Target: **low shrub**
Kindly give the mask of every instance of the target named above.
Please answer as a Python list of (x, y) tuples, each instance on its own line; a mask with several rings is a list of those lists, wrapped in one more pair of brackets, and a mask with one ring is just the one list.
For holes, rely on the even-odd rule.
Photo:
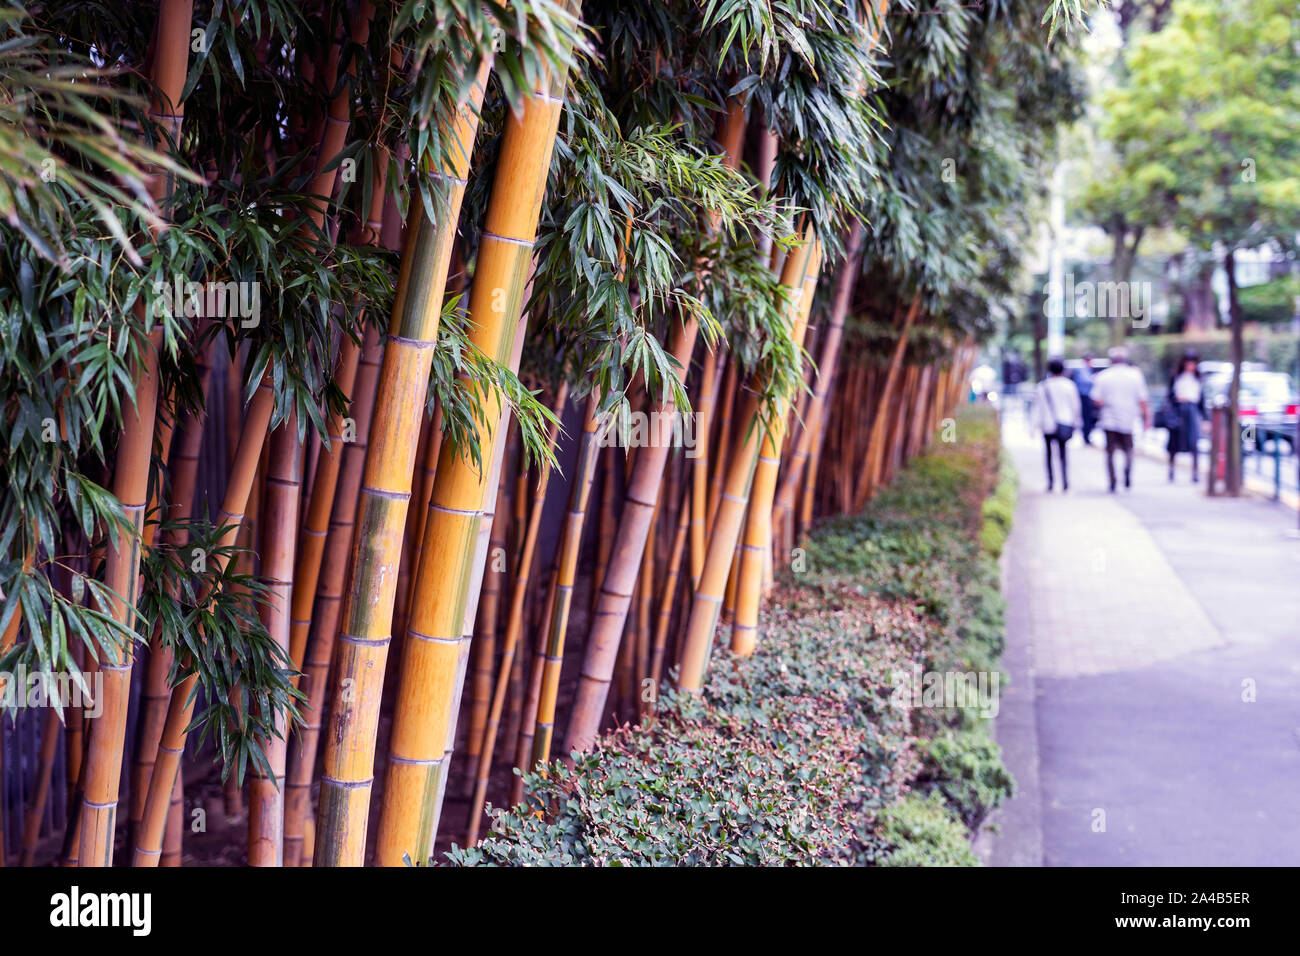
[(951, 816), (942, 800), (936, 795), (927, 798), (914, 794), (883, 810), (880, 820), (882, 836), (891, 851), (881, 860), (881, 865), (896, 867), (979, 866), (979, 861), (971, 850), (966, 829)]
[[(916, 668), (990, 670), (1001, 650), (1003, 612), (994, 558), (980, 546), (981, 508), (998, 472), (997, 422), (986, 412), (968, 411), (959, 418), (958, 443), (937, 443), (876, 498), (863, 515), (828, 521), (807, 541), (805, 572), (786, 574), (765, 610), (760, 648), (748, 659), (732, 656), (720, 631), (704, 692), (697, 696), (662, 690), (653, 719), (603, 735), (591, 752), (526, 776), (526, 802), (510, 810), (495, 810), (490, 834), (475, 849), (453, 848), (446, 860), (454, 865), (972, 865), (968, 835), (1013, 786), (987, 730), (989, 722), (970, 707), (920, 708), (898, 692), (898, 675)], [(1002, 505), (1014, 501), (1014, 485)]]
[(1000, 749), (980, 724), (962, 730), (945, 732), (918, 745), (923, 761), (917, 784), (920, 789), (939, 795), (967, 828), (974, 832), (1002, 800), (1013, 793), (1014, 782), (1001, 760)]
[(992, 494), (984, 502), (981, 508), (983, 522), (980, 534), (980, 545), (995, 558), (1000, 557), (1013, 521), (1018, 489), (1017, 475), (1008, 455), (1004, 451), (1000, 468), (998, 482)]

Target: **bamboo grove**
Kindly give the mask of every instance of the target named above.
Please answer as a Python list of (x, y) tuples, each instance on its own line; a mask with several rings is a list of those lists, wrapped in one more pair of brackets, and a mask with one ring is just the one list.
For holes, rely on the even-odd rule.
[[(45, 676), (88, 694), (40, 712), (30, 753), (14, 729), (0, 757), (24, 762), (0, 841), (10, 864), (178, 866), (183, 858), (269, 866), (425, 864), (450, 843), (474, 843), (491, 825), (490, 809), (522, 798), (523, 772), (545, 768), (622, 722), (652, 720), (661, 686), (699, 691), (717, 641), (744, 655), (762, 643), (763, 599), (777, 576), (801, 573), (799, 539), (820, 516), (860, 509), (918, 451), (945, 436), (980, 344), (1011, 299), (1057, 129), (1079, 108), (1067, 32), (1049, 38), (1041, 1), (832, 0), (612, 2), (561, 0), (123, 0), (32, 3), (0, 12), (0, 456), (0, 672)], [(196, 827), (196, 807), (224, 819)]]

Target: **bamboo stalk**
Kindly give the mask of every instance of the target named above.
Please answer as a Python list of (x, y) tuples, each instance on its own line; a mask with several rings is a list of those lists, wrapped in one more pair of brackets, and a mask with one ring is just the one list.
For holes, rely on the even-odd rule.
[[(603, 580), (613, 551), (614, 537), (617, 526), (617, 517), (615, 511), (616, 483), (619, 472), (616, 451), (612, 447), (606, 455), (601, 482), (601, 505), (598, 517), (596, 562), (592, 581), (597, 582)], [(599, 589), (592, 587), (590, 614), (594, 615), (600, 598)]]
[[(771, 411), (771, 425), (765, 432), (754, 474), (738, 573), (731, 643), (732, 650), (742, 657), (753, 653), (757, 645), (759, 608), (763, 592), (765, 565), (771, 550), (773, 501), (786, 428), (786, 421), (791, 395), (785, 395), (776, 401)], [(820, 243), (814, 239), (800, 290), (792, 337), (797, 347), (802, 347), (820, 270), (822, 254)]]
[[(305, 518), (299, 533), (298, 553), (294, 567), (289, 650), (294, 671), (301, 671), (310, 629), (311, 615), (316, 593), (343, 453), (344, 416), (342, 410), (335, 410), (328, 419), (329, 446), (320, 450)], [(353, 394), (357, 372), (360, 362), (360, 346), (345, 335), (340, 342), (333, 383), (345, 394)], [(300, 674), (295, 674), (293, 681), (295, 687), (299, 686)], [(383, 189), (376, 190), (382, 203)]]
[(722, 410), (719, 420), (718, 433), (712, 446), (716, 451), (716, 460), (713, 464), (713, 477), (709, 489), (706, 529), (711, 528), (720, 505), (723, 485), (729, 462), (729, 455), (733, 441), (732, 424), (737, 400), (743, 390), (743, 385), (739, 380), (738, 362), (732, 361), (727, 364), (721, 388)]
[(650, 620), (650, 609), (654, 599), (655, 567), (655, 556), (657, 537), (657, 520), (658, 508), (652, 516), (645, 547), (642, 554), (638, 585), (639, 589), (636, 618), (635, 666), (632, 692), (636, 699), (636, 708), (639, 713), (643, 710), (643, 695), (638, 690), (642, 680), (648, 678), (650, 671), (651, 645), (653, 639)]
[(799, 527), (799, 534), (806, 533), (811, 527), (817, 495), (819, 473), (829, 420), (829, 409), (824, 405), (818, 410), (818, 418), (815, 430), (815, 439), (811, 451), (800, 504)]
[[(112, 489), (131, 526), (108, 546), (104, 583), (117, 596), (106, 609), (118, 623), (132, 624), (139, 577), (141, 535), (146, 502), (158, 396), (158, 353), (163, 341), (160, 328), (151, 333), (133, 384), (134, 406), (125, 409)], [(78, 825), (78, 865), (111, 867), (134, 649), (129, 645), (110, 647), (98, 663), (102, 700), (99, 717), (89, 728), (86, 759), (82, 767), (83, 789)], [(155, 92), (149, 117), (178, 139), (182, 114), (180, 100), (188, 65), (193, 0), (160, 0), (151, 73)], [(166, 200), (174, 186), (170, 174), (152, 176), (148, 189), (155, 200)]]
[(487, 75), (477, 77), (470, 100), (462, 107), (451, 130), (443, 131), (456, 145), (440, 178), (445, 198), (445, 219), (434, 224), (424, 216), (421, 203), (413, 203), (389, 338), (385, 348), (357, 518), (357, 528), (338, 637), (338, 664), (329, 695), (332, 706), (315, 832), (315, 865), (361, 865), (363, 861), (383, 677), (393, 615), (397, 573), (418, 439), (453, 239)]
[[(536, 704), (526, 708), (523, 727), (529, 731), (527, 742), (522, 734), (516, 756), (516, 767), (523, 771), (548, 762), (555, 721), (556, 701), (582, 537), (596, 464), (600, 456), (600, 437), (598, 431), (598, 396), (592, 394), (588, 401), (581, 442), (570, 488), (565, 522), (557, 550), (555, 579), (545, 633), (539, 637), (533, 672)], [(522, 778), (516, 777), (512, 785), (511, 802), (516, 803), (522, 794)], [(528, 741), (532, 749), (522, 753)]]
[[(41, 740), (35, 784), (24, 823), (20, 861), (20, 866), (28, 867), (33, 865), (36, 847), (48, 797), (60, 723), (57, 710), (53, 707), (47, 707), (42, 720)], [(0, 783), (4, 779), (0, 767)]]
[[(65, 743), (65, 774), (67, 782), (67, 810), (69, 819), (73, 819), (73, 810), (80, 807), (80, 770), (84, 748), (84, 729), (83, 708), (73, 708), (69, 712)], [(79, 670), (83, 669), (85, 661), (85, 646), (77, 643), (72, 649), (73, 658)], [(16, 612), (13, 624), (15, 633), (20, 615)], [(76, 835), (69, 826), (68, 843)], [(0, 652), (4, 651), (3, 642), (0, 642)]]
[(311, 823), (310, 788), (314, 772), (326, 697), (328, 671), (335, 643), (345, 577), (352, 546), (356, 508), (367, 451), (382, 352), (378, 334), (372, 327), (367, 332), (349, 408), (355, 420), (355, 438), (342, 449), (342, 460), (310, 625), (301, 689), (307, 698), (302, 706), (303, 723), (288, 749), (285, 803), (285, 866), (311, 865), (305, 842), (305, 830)]
[[(290, 648), (291, 608), (296, 539), (301, 493), (303, 445), (299, 440), (296, 414), (292, 414), (271, 436), (261, 542), (261, 576), (267, 589), (266, 600), (259, 605), (259, 615), (271, 639), (288, 655)], [(248, 862), (250, 866), (282, 866), (287, 723), (284, 709), (272, 715), (273, 733), (262, 742), (266, 758), (266, 769), (255, 765), (250, 782), (248, 830)]]
[[(651, 407), (651, 431), (658, 422), (657, 434), (651, 434), (649, 446), (638, 450), (635, 465), (625, 491), (618, 532), (608, 566), (598, 578), (600, 587), (584, 654), (584, 660), (565, 742), (565, 751), (589, 749), (599, 731), (633, 595), (638, 581), (672, 443), (673, 414), (678, 411), (668, 395)], [(732, 99), (718, 137), (728, 165), (738, 167), (745, 125), (745, 111), (740, 99)], [(693, 317), (672, 329), (668, 350), (679, 365), (678, 378), (683, 381), (690, 364), (698, 332), (698, 321)], [(648, 633), (642, 638), (648, 671)]]
[[(627, 486), (613, 551), (603, 579), (585, 651), (584, 661), (564, 746), (565, 752), (588, 749), (599, 731), (625, 625), (672, 443), (674, 407), (670, 397), (655, 404), (650, 418), (652, 435), (648, 447), (638, 449), (635, 469)], [(678, 376), (684, 377), (698, 333), (698, 322), (693, 317), (673, 329), (668, 349), (679, 365)]]
[[(676, 597), (681, 563), (687, 532), (693, 520), (693, 499), (699, 490), (684, 483), (681, 490), (682, 500), (666, 576), (661, 594), (659, 614), (655, 633), (649, 677), (655, 692), (656, 700), (658, 686), (662, 677), (662, 667), (665, 656), (672, 612)], [(653, 702), (647, 710), (653, 711)]]
[[(717, 514), (712, 525), (706, 562), (693, 600), (682, 650), (678, 687), (697, 693), (702, 687), (732, 560), (748, 504), (752, 481), (764, 435), (757, 395), (751, 392), (745, 396), (742, 413), (739, 417), (741, 431), (737, 434)], [(781, 282), (788, 290), (800, 290), (805, 286), (814, 256), (815, 237), (809, 228), (803, 242), (785, 257)], [(787, 307), (792, 328), (796, 325), (801, 304), (796, 298)]]
[[(478, 523), (470, 566), (469, 584), (464, 603), (465, 614), (462, 623), (451, 706), (444, 742), (440, 767), (444, 771), (452, 765), (464, 684), (473, 638), (476, 614), (489, 545), (494, 513), (485, 511)], [(504, 461), (505, 443), (495, 442), (483, 500), (485, 505), (496, 502), (493, 490), (498, 486)], [(448, 777), (447, 772), (440, 772), (431, 785), (434, 791), (431, 841), (436, 839)], [(528, 314), (521, 312), (513, 338), (514, 342), (507, 364), (511, 370), (517, 370), (521, 362)], [(509, 409), (502, 409), (493, 435), (506, 434), (509, 422)], [(526, 302), (531, 296), (526, 289), (523, 297)]]
[[(477, 552), (476, 535), (491, 488), (492, 464), (500, 445), (501, 395), (489, 388), (479, 407), (479, 464), (472, 463), (466, 451), (444, 443), (429, 507), (402, 662), (389, 761), (386, 768), (377, 849), (379, 865), (400, 866), (405, 858), (426, 861), (432, 849), (440, 792), (445, 783), (445, 755), (462, 679), (463, 629)], [(552, 75), (548, 89), (526, 96), (521, 116), (513, 113), (507, 121), (469, 301), (472, 343), (497, 361), (508, 361), (514, 348), (550, 160), (563, 101), (566, 70)], [(318, 842), (324, 839), (326, 827), (318, 825)]]
[[(551, 470), (542, 465), (536, 482), (526, 529), (519, 553), (498, 674), (474, 762), (473, 787), (467, 821), (466, 845), (473, 846), (477, 840), (500, 720), (523, 628), (524, 604), (533, 565)], [(559, 422), (568, 396), (568, 382), (563, 382), (558, 389), (552, 409), (556, 416), (548, 437), (548, 445), (554, 450), (558, 434)], [(574, 481), (581, 480), (575, 475)]]
[(172, 868), (181, 866), (181, 854), (184, 829), (183, 786), (183, 773), (179, 767), (176, 780), (173, 788), (165, 830), (164, 842), (160, 865), (165, 868)]
[[(141, 818), (139, 837), (133, 856), (134, 866), (155, 866), (159, 864), (167, 816), (194, 706), (196, 674), (191, 674), (173, 688)], [(273, 408), (274, 398), (270, 383), (264, 380), (259, 386), (250, 403), (218, 520), (227, 529), (220, 542), (224, 546), (232, 545), (238, 535), (249, 500)], [(229, 559), (228, 554), (217, 554), (211, 558), (221, 570)]]
[[(169, 682), (173, 659), (170, 650), (162, 645), (160, 635), (156, 630), (150, 648), (135, 742), (135, 752), (130, 795), (129, 846), (134, 847), (159, 739), (161, 735), (171, 688)], [(206, 417), (202, 411), (187, 413), (174, 456), (175, 462), (172, 472), (172, 500), (168, 508), (171, 521), (184, 522), (192, 516), (200, 452)], [(167, 536), (169, 545), (179, 550), (187, 544), (188, 536), (181, 527)], [(205, 367), (201, 376), (203, 392), (206, 396), (210, 368)]]
[(691, 573), (692, 587), (697, 582), (704, 563), (706, 548), (706, 511), (708, 499), (708, 483), (710, 452), (709, 442), (718, 385), (718, 370), (719, 352), (710, 349), (704, 359), (695, 430), (697, 445), (690, 469), (691, 492), (689, 496), (690, 514), (689, 524)]
[[(511, 482), (503, 480), (498, 482), (497, 496), (487, 562), (475, 623), (475, 639), (472, 648), (472, 677), (469, 725), (467, 729), (465, 754), (468, 767), (464, 782), (465, 796), (472, 797), (476, 782), (476, 772), (494, 694), (493, 665), (495, 660), (500, 600), (507, 569), (498, 556), (504, 556), (508, 524), (514, 520), (511, 504), (512, 493)], [(524, 477), (528, 470), (521, 454), (517, 460), (518, 473)], [(539, 488), (546, 486), (539, 480)]]
[(907, 345), (909, 334), (921, 305), (921, 296), (919, 290), (913, 297), (897, 339), (872, 423), (868, 444), (868, 458), (862, 481), (853, 505), (854, 511), (861, 511), (879, 483), (883, 461), (883, 443), (890, 399), (901, 368), (902, 358)]
[[(535, 658), (530, 673), (526, 694), (520, 716), (520, 723), (515, 740), (515, 753), (513, 765), (519, 772), (512, 776), (509, 790), (508, 803), (513, 806), (522, 800), (523, 780), (521, 774), (530, 768), (543, 683), (547, 635), (543, 634), (537, 639)], [(558, 592), (559, 570), (558, 556), (564, 552), (565, 540), (563, 536), (557, 547), (557, 555), (553, 558), (546, 588), (546, 597), (542, 611), (541, 626), (548, 626), (559, 598)], [(564, 536), (568, 534), (570, 513), (565, 526)], [(570, 485), (570, 505), (574, 488)]]
[(846, 253), (837, 278), (827, 328), (816, 365), (816, 378), (805, 426), (801, 431), (775, 501), (773, 521), (779, 526), (793, 509), (795, 496), (816, 437), (820, 432), (820, 421), (827, 403), (838, 360), (845, 322), (860, 269), (865, 229), (860, 221), (855, 221), (845, 246)]

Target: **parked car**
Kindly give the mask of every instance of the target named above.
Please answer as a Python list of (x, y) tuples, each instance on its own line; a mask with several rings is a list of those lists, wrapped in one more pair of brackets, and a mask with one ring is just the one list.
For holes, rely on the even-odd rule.
[[(1243, 369), (1239, 402), (1239, 416), (1245, 438), (1253, 435), (1255, 447), (1262, 451), (1272, 451), (1271, 444), (1275, 437), (1281, 440), (1288, 454), (1294, 452), (1297, 414), (1300, 403), (1293, 380), (1287, 373), (1254, 369)], [(1205, 379), (1206, 403), (1208, 408), (1225, 407), (1229, 404), (1232, 374), (1230, 369), (1226, 372), (1216, 372)]]

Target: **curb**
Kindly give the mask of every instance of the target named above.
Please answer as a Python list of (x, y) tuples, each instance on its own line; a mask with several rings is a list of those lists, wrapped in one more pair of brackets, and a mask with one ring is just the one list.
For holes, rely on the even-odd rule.
[(1015, 795), (990, 815), (975, 840), (975, 851), (985, 865), (1003, 867), (1038, 867), (1043, 866), (1042, 795), (1039, 771), (1039, 744), (1030, 627), (1028, 569), (1022, 566), (1020, 540), (1029, 525), (1023, 518), (1025, 498), (1021, 497), (1000, 561), (1002, 593), (1007, 606), (1006, 643), (1000, 663), (1009, 676), (1009, 686), (1003, 694), (993, 733), (1002, 751), (1003, 762), (1017, 783)]

